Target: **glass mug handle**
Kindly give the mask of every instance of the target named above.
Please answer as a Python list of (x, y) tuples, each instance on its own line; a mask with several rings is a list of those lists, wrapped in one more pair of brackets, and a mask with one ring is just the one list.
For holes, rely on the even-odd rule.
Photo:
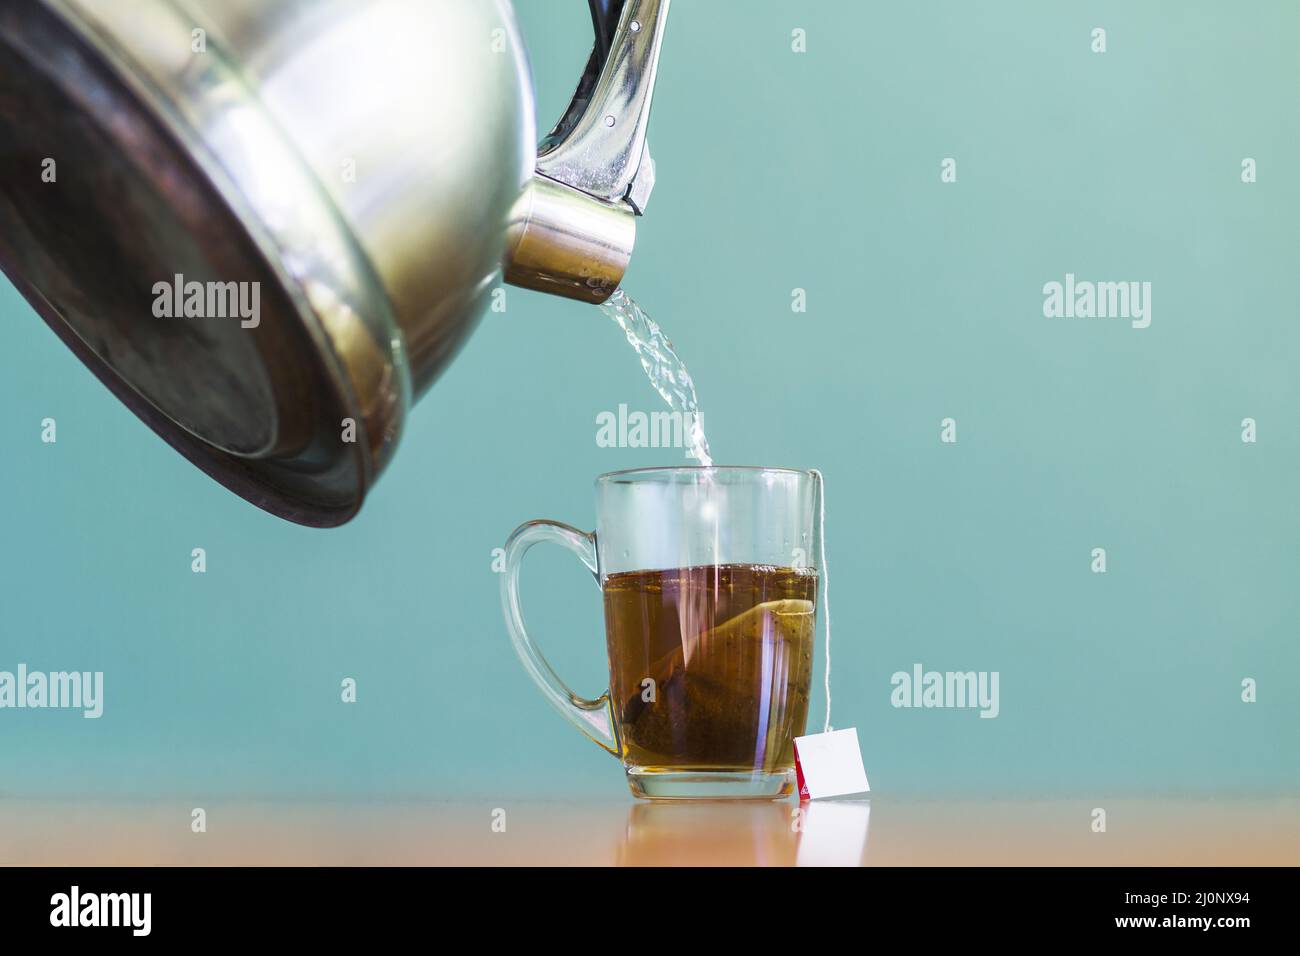
[(535, 543), (549, 541), (562, 545), (575, 553), (594, 576), (598, 576), (595, 532), (588, 534), (559, 522), (536, 520), (524, 523), (512, 533), (505, 546), (504, 569), (501, 585), (501, 597), (506, 626), (515, 649), (526, 670), (551, 704), (586, 736), (615, 756), (621, 756), (608, 690), (595, 700), (583, 698), (574, 693), (553, 670), (527, 632), (523, 619), (519, 594), (519, 573), (523, 557)]

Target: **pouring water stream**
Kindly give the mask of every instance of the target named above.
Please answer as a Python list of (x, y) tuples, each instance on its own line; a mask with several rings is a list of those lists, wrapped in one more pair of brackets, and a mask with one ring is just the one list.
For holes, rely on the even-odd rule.
[(703, 429), (698, 400), (692, 378), (676, 353), (671, 342), (661, 329), (629, 295), (619, 288), (599, 308), (617, 323), (636, 352), (651, 384), (671, 409), (680, 413), (685, 420), (683, 424), (688, 453), (705, 467), (713, 464), (708, 442)]

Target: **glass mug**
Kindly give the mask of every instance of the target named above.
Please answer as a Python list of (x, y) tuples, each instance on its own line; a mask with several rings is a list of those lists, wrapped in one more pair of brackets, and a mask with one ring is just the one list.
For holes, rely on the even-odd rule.
[[(809, 707), (818, 586), (820, 475), (811, 471), (741, 466), (643, 468), (606, 474), (596, 478), (596, 530), (590, 534), (554, 521), (528, 521), (513, 532), (505, 548), (502, 601), (507, 629), (522, 663), (547, 698), (580, 731), (623, 761), (631, 791), (636, 797), (656, 799), (779, 798), (794, 791), (793, 739), (803, 734)], [(519, 570), (524, 554), (539, 541), (553, 541), (576, 553), (603, 591), (610, 679), (609, 690), (593, 700), (576, 695), (555, 673), (525, 629), (519, 594)]]

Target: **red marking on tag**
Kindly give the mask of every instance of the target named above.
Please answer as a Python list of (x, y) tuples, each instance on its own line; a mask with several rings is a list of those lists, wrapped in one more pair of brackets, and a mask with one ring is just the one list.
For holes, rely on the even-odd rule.
[(795, 766), (797, 777), (798, 792), (801, 801), (810, 799), (809, 792), (804, 776), (802, 766), (799, 757), (797, 742), (794, 746), (795, 762)]

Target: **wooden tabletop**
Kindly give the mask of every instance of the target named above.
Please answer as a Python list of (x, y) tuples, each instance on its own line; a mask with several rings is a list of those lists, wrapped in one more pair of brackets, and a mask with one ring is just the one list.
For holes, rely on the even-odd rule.
[[(418, 802), (214, 801), (202, 806), (207, 832), (194, 832), (194, 804), (181, 801), (99, 802), (0, 799), (0, 864), (35, 865), (893, 865), (1294, 865), (1300, 862), (1300, 799), (1172, 799), (937, 800), (878, 795), (868, 799), (794, 803), (650, 803), (614, 800), (599, 802), (517, 799)], [(1105, 811), (1105, 832), (1095, 830), (1099, 809)]]

